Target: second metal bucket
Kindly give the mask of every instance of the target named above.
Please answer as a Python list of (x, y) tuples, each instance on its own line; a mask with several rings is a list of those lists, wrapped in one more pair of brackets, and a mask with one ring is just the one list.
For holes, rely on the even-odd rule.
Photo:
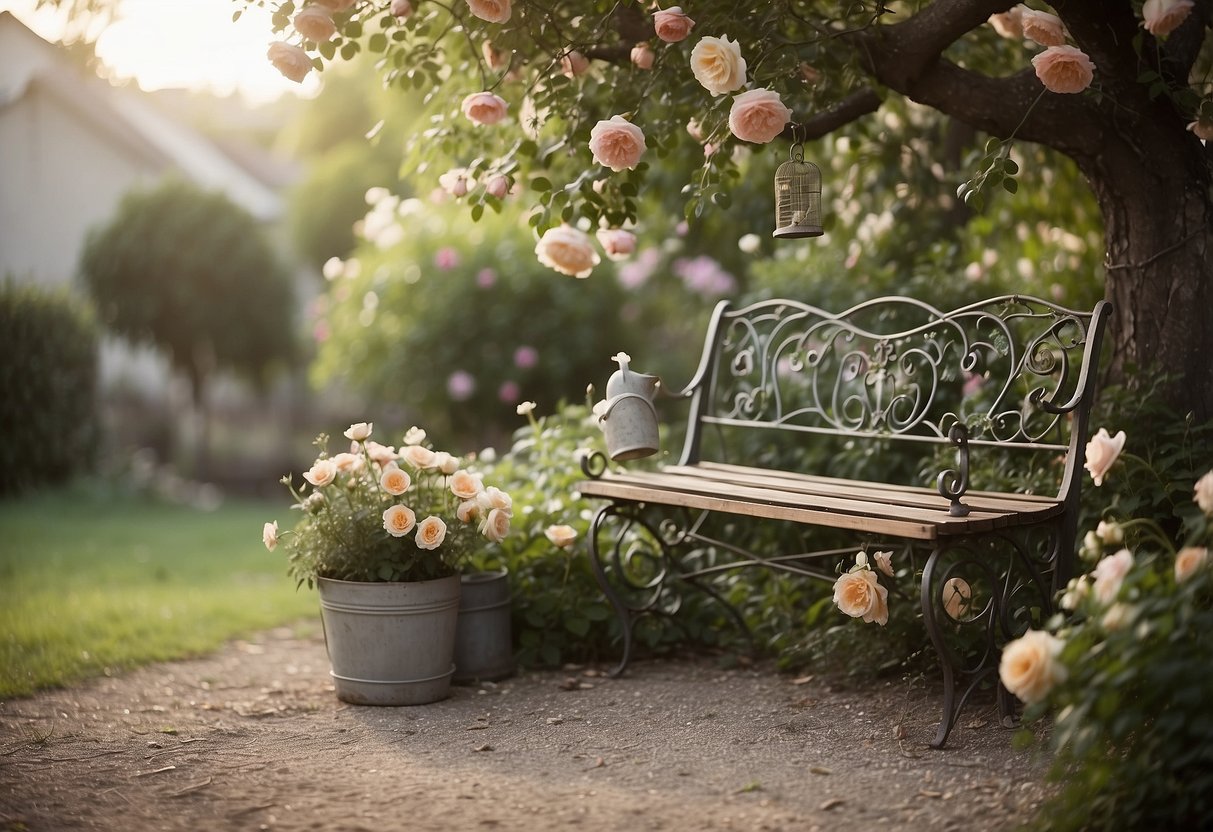
[(462, 683), (499, 680), (514, 673), (510, 618), (510, 592), (507, 568), (497, 570), (476, 572), (462, 576), (462, 590), (455, 644), (455, 672), (453, 681)]

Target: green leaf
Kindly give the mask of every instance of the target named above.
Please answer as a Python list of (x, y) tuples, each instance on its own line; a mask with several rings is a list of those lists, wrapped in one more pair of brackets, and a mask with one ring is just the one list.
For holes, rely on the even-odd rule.
[(384, 33), (380, 32), (372, 35), (368, 41), (368, 50), (374, 53), (381, 53), (386, 50), (388, 43), (387, 37)]
[(1002, 186), (1008, 193), (1015, 194), (1019, 188), (1016, 180), (1012, 178), (1007, 178), (1002, 181)]
[(552, 183), (548, 178), (540, 176), (530, 181), (530, 189), (540, 192), (552, 191)]
[(478, 222), (484, 214), (484, 203), (478, 203), (473, 206), (470, 213), (473, 222)]

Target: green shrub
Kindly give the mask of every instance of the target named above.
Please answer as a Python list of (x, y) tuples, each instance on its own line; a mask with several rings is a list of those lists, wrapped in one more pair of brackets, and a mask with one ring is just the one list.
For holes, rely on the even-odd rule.
[(0, 464), (6, 475), (0, 479), (0, 497), (35, 487), (62, 482), (92, 466), (99, 432), (96, 418), (98, 335), (90, 310), (65, 292), (51, 292), (6, 281), (0, 287), (0, 436)]

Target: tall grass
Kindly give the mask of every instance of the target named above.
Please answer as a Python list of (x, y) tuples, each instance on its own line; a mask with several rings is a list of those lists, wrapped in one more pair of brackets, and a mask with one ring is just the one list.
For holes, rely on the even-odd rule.
[(262, 523), (283, 513), (283, 506), (236, 502), (208, 512), (127, 495), (115, 495), (80, 487), (0, 503), (0, 700), (155, 661), (179, 658), (210, 651), (234, 636), (316, 614), (317, 600), (306, 590), (296, 592), (280, 553), (268, 553), (259, 541)]

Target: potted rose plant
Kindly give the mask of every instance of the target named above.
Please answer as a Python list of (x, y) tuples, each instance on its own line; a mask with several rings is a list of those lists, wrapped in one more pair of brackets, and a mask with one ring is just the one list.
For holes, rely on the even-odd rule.
[(410, 705), (436, 701), (447, 696), (452, 675), (460, 595), (460, 568), (472, 555), (507, 536), (512, 516), (512, 499), (450, 453), (428, 448), (424, 431), (415, 427), (408, 431), (399, 450), (373, 441), (371, 423), (356, 423), (343, 434), (351, 441), (349, 450), (329, 456), (327, 435), (318, 436), (319, 456), (303, 477), (305, 484), (296, 488), (289, 476), (283, 478), (302, 516), (292, 530), (279, 532), (277, 521), (264, 524), (263, 541), (271, 551), (281, 543), (288, 552), (290, 573), (297, 582), (319, 590), (324, 631), (338, 698), (355, 704)]

